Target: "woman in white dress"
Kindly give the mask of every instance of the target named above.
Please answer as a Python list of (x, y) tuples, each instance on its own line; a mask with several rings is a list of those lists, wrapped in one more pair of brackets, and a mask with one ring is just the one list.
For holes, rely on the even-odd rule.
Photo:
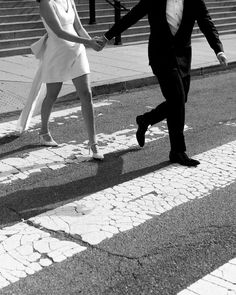
[(40, 69), (37, 73), (31, 89), (31, 96), (35, 96), (34, 98), (30, 97), (24, 109), (18, 122), (18, 128), (21, 132), (26, 129), (33, 114), (35, 105), (39, 104), (36, 100), (38, 99), (41, 85), (44, 83), (46, 84), (46, 96), (41, 103), (41, 122), (42, 120), (41, 130), (39, 135), (41, 144), (48, 146), (58, 146), (50, 134), (48, 124), (53, 105), (57, 98), (64, 81), (72, 80), (81, 102), (82, 112), (87, 130), (89, 141), (89, 147), (93, 154), (93, 158), (103, 160), (103, 156), (98, 150), (96, 139), (93, 107), (91, 90), (89, 78), (90, 71), (85, 49), (85, 45), (97, 51), (101, 51), (101, 46), (96, 40), (91, 38), (83, 27), (78, 16), (74, 0), (36, 0), (40, 5), (40, 14), (47, 32), (47, 38), (45, 38), (45, 48), (41, 56)]

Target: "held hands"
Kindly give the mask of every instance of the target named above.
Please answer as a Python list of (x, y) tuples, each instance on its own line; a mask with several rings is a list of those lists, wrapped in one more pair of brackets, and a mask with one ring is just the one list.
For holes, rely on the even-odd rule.
[(88, 42), (89, 48), (90, 46), (93, 50), (97, 51), (101, 51), (105, 46), (107, 42), (107, 39), (103, 36), (99, 37), (95, 37), (89, 40)]
[(99, 37), (95, 37), (89, 40), (89, 45), (88, 43), (89, 47), (90, 47), (96, 51), (101, 51), (105, 46), (107, 42), (107, 39), (103, 36)]
[(102, 50), (104, 48), (108, 41), (105, 37), (106, 36), (102, 36), (100, 37), (95, 37), (96, 41), (102, 46)]
[(96, 40), (96, 36), (95, 38), (93, 38), (89, 40), (88, 41), (88, 46), (92, 48), (93, 50), (97, 51), (101, 51), (103, 48), (101, 44)]
[(224, 52), (219, 52), (217, 55), (217, 57), (220, 63), (221, 64), (225, 66), (227, 66), (228, 65), (227, 58)]

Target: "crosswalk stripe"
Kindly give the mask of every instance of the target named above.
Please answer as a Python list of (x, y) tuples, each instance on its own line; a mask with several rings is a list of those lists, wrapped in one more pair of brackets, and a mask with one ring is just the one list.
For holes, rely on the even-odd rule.
[[(63, 119), (74, 119), (78, 118), (78, 112), (81, 112), (81, 106), (75, 106), (77, 107), (65, 108), (52, 112), (50, 118), (50, 122), (52, 122), (56, 119), (58, 118)], [(0, 123), (0, 137), (3, 137), (16, 132), (16, 126), (17, 120), (11, 120), (11, 121)], [(41, 123), (41, 118), (38, 114), (37, 116), (33, 117), (29, 128), (29, 132), (35, 130), (35, 126)], [(113, 101), (114, 100), (105, 100), (98, 102), (94, 103), (94, 108), (98, 108), (112, 105)]]
[[(234, 182), (236, 178), (236, 141), (234, 141), (203, 153), (195, 157), (202, 163), (196, 168), (190, 169), (190, 168), (178, 165), (173, 165), (112, 187), (90, 195), (81, 200), (70, 203), (42, 214), (31, 219), (32, 222), (50, 230), (62, 230), (69, 234), (81, 236), (82, 240), (91, 244), (97, 244), (117, 233), (131, 229), (135, 226), (139, 225), (149, 219), (154, 215), (159, 215), (179, 205), (189, 201), (207, 196), (215, 189), (223, 188)], [(84, 215), (80, 209), (85, 207), (92, 208), (90, 213)], [(60, 218), (60, 224), (56, 221)]]
[(0, 230), (0, 289), (9, 285), (28, 275), (30, 275), (56, 262), (60, 262), (73, 255), (83, 251), (87, 248), (73, 242), (60, 240), (50, 236), (50, 234), (27, 224), (22, 222), (21, 222), (10, 227), (6, 227)]
[[(15, 180), (28, 178), (32, 173), (39, 172), (45, 168), (56, 170), (64, 167), (68, 164), (86, 161), (90, 159), (87, 146), (87, 141), (80, 144), (78, 144), (71, 142), (67, 144), (63, 144), (55, 148), (42, 148), (38, 150), (25, 153), (22, 157), (11, 157), (0, 159), (0, 184), (6, 184), (11, 183)], [(102, 153), (107, 154), (112, 152), (130, 148), (133, 147), (137, 147), (137, 143), (135, 137), (135, 133), (136, 129), (131, 128), (124, 130), (115, 132), (109, 135), (101, 133), (97, 135), (97, 139), (103, 143), (103, 145), (100, 149)], [(159, 139), (162, 137), (166, 137), (168, 134), (163, 126), (162, 128), (157, 127), (153, 127), (151, 131), (147, 135), (146, 143)]]
[[(205, 197), (211, 194), (213, 190), (222, 189), (236, 181), (236, 140), (203, 153), (195, 157), (202, 163), (196, 168), (190, 168), (177, 165), (171, 165), (162, 169), (87, 196), (81, 200), (70, 203), (34, 217), (27, 221), (30, 225), (21, 222), (12, 227), (0, 229), (0, 260), (6, 262), (0, 265), (0, 289), (9, 284), (54, 262), (60, 261), (76, 253), (86, 250), (86, 248), (78, 244), (59, 240), (52, 237), (44, 231), (48, 230), (64, 232), (72, 236), (80, 236), (81, 241), (95, 245), (117, 234), (131, 229), (142, 224), (148, 220), (186, 202)], [(55, 247), (48, 247), (51, 242)], [(51, 249), (46, 252), (45, 247)], [(57, 253), (53, 257), (52, 251)]]
[(196, 282), (180, 292), (176, 295), (205, 295), (209, 294), (226, 295), (236, 295), (236, 257), (227, 263), (223, 265), (209, 274), (208, 274), (201, 279)]
[[(49, 148), (43, 147), (37, 150), (25, 153), (21, 156), (13, 157), (7, 157), (0, 160), (0, 184), (9, 184), (17, 180), (27, 179), (31, 174), (39, 172), (44, 168), (54, 170), (60, 169), (71, 163), (77, 163), (89, 160), (90, 158), (87, 146), (87, 141), (77, 144), (75, 140), (73, 140), (67, 143), (63, 144), (56, 148)], [(132, 125), (126, 128), (128, 129), (119, 130), (110, 134), (101, 133), (97, 134), (97, 140), (103, 144), (100, 149), (102, 153), (107, 154), (130, 148), (137, 147), (137, 142), (135, 136), (136, 129)], [(150, 128), (146, 135), (146, 143), (168, 136), (168, 131), (165, 121), (157, 126)], [(66, 110), (54, 112), (51, 119), (60, 118), (62, 119), (74, 117), (79, 108), (70, 108)], [(8, 129), (0, 124), (0, 129), (3, 132), (12, 128), (12, 123), (15, 127), (16, 122), (11, 122)], [(94, 104), (96, 107), (107, 106), (108, 102)], [(32, 125), (40, 122), (40, 118), (36, 117)], [(185, 132), (191, 129), (187, 124), (185, 127)]]

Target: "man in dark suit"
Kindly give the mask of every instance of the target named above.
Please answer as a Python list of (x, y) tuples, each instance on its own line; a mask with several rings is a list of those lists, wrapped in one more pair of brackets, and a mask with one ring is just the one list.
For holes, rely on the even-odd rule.
[(218, 33), (213, 23), (203, 0), (140, 0), (140, 2), (135, 6), (116, 24), (101, 37), (100, 41), (105, 46), (106, 42), (130, 27), (147, 14), (150, 26), (150, 34), (148, 50), (149, 60), (150, 65), (159, 82), (162, 93), (165, 98), (165, 101), (152, 110), (137, 117), (136, 120), (138, 127), (136, 135), (137, 141), (142, 148), (145, 143), (145, 133), (149, 125), (153, 125), (165, 119), (167, 119), (171, 148), (169, 158), (172, 163), (177, 163), (187, 166), (197, 166), (199, 161), (192, 159), (187, 156), (184, 136), (185, 112), (185, 105), (190, 85), (191, 49), (191, 34), (196, 20), (209, 44), (216, 54), (218, 59), (221, 64), (227, 65), (227, 60), (223, 51), (223, 47), (218, 35)]

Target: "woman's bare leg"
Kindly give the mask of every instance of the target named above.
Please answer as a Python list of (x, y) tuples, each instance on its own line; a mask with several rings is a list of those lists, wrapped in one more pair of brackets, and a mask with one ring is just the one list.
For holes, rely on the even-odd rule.
[(95, 130), (94, 113), (92, 101), (92, 94), (90, 84), (89, 75), (85, 75), (81, 76), (74, 79), (73, 80), (76, 90), (81, 102), (82, 109), (82, 113), (85, 123), (88, 135), (90, 145), (96, 143), (96, 134)]
[(58, 82), (60, 83), (47, 83), (47, 93), (45, 98), (42, 104), (41, 113), (41, 120), (42, 124), (41, 125), (41, 129), (40, 134), (44, 134), (49, 133), (49, 126), (48, 128), (49, 122), (49, 118), (54, 104), (57, 98), (62, 86), (62, 82)]

